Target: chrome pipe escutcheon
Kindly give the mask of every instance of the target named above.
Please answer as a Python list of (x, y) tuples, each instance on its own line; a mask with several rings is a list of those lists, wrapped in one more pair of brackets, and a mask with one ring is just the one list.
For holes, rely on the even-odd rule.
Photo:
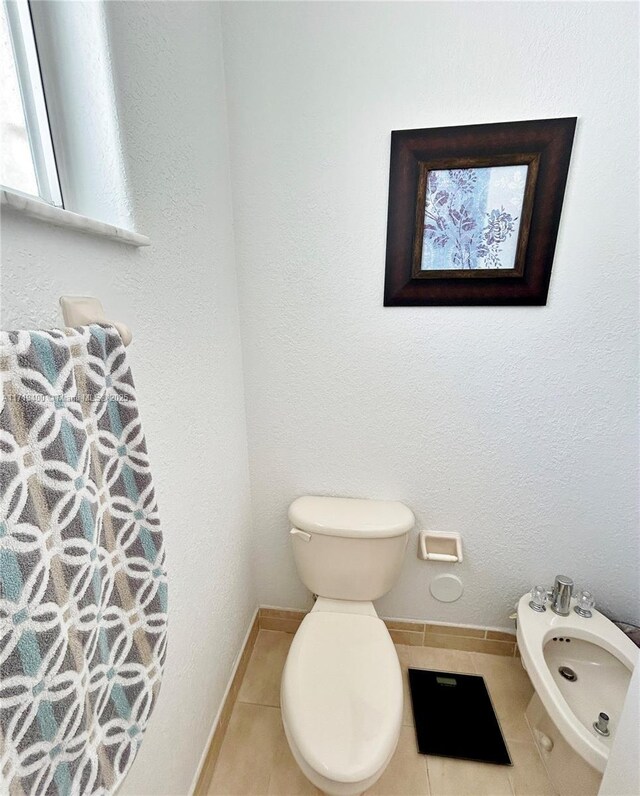
[(600, 712), (597, 721), (592, 724), (597, 733), (605, 737), (610, 735), (610, 731), (608, 727), (610, 719), (608, 715), (604, 712)]

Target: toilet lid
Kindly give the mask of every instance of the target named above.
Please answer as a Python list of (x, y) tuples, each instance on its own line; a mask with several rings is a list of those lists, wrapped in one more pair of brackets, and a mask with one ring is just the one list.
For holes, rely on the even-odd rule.
[(305, 761), (322, 776), (337, 782), (357, 782), (372, 776), (385, 766), (395, 748), (402, 720), (403, 691), (401, 670), (393, 643), (383, 622), (375, 616), (318, 612), (308, 614), (294, 637), (283, 673), (281, 700), (284, 722), (288, 733)]

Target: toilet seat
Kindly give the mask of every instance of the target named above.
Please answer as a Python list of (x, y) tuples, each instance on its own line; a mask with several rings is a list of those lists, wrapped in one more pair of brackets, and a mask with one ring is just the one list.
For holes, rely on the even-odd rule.
[(374, 782), (385, 768), (396, 747), (402, 720), (403, 692), (400, 666), (393, 643), (384, 623), (376, 616), (359, 613), (336, 613), (328, 611), (312, 611), (303, 621), (293, 640), (283, 674), (281, 694), (282, 719), (293, 751), (311, 780), (316, 773), (326, 788), (325, 781), (355, 785)]

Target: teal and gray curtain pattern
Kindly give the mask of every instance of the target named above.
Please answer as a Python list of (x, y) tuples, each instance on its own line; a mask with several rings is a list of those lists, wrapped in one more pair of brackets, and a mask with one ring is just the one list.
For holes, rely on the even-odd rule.
[(123, 345), (114, 327), (93, 325), (72, 330), (0, 332), (0, 371), (3, 386), (0, 423), (0, 793), (18, 794), (111, 794), (116, 790), (136, 756), (160, 687), (166, 651), (167, 617), (167, 584), (162, 537), (147, 452), (133, 384)]

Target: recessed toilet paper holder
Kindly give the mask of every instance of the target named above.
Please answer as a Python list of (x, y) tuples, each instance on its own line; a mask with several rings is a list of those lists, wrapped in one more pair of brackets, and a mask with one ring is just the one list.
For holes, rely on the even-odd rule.
[(418, 553), (418, 557), (423, 560), (448, 563), (460, 563), (463, 559), (461, 535), (456, 532), (420, 531), (419, 534)]

